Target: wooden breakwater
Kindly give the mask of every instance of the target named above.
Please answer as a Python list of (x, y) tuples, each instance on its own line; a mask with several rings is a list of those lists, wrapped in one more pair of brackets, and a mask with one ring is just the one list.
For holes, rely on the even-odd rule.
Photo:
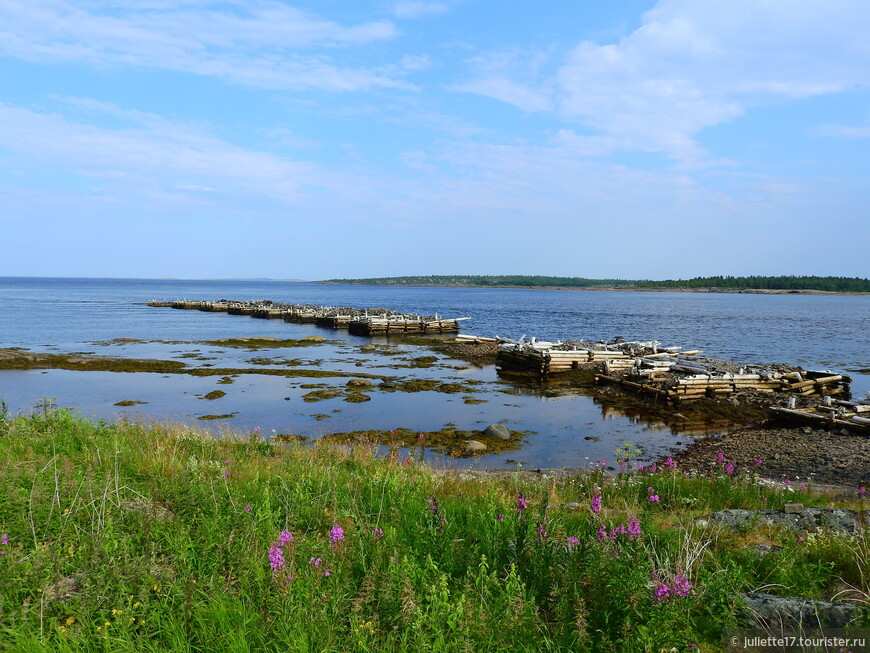
[(501, 373), (519, 372), (544, 377), (581, 369), (597, 370), (596, 380), (601, 383), (611, 383), (657, 400), (677, 405), (705, 398), (725, 398), (738, 393), (784, 394), (794, 398), (807, 397), (850, 397), (851, 377), (829, 371), (808, 371), (779, 365), (776, 370), (737, 366), (731, 363), (698, 359), (701, 350), (685, 350), (681, 347), (661, 347), (657, 341), (639, 342), (586, 343), (582, 341), (560, 342), (547, 342), (523, 339), (498, 345), (497, 364)]
[(870, 402), (857, 402), (833, 399), (829, 396), (825, 396), (822, 402), (807, 407), (797, 408), (792, 401), (788, 407), (777, 406), (771, 407), (772, 411), (784, 420), (829, 429), (840, 427), (870, 436)]
[(437, 315), (431, 316), (404, 313), (384, 308), (359, 309), (350, 307), (340, 307), (286, 304), (267, 300), (239, 301), (222, 299), (217, 301), (182, 300), (170, 301), (151, 301), (146, 304), (152, 307), (165, 307), (183, 310), (197, 310), (205, 312), (225, 312), (231, 315), (244, 315), (261, 319), (281, 319), (287, 322), (315, 324), (320, 327), (334, 329), (346, 329), (352, 334), (365, 336), (407, 334), (426, 334), (459, 333), (460, 322), (469, 318), (444, 318)]

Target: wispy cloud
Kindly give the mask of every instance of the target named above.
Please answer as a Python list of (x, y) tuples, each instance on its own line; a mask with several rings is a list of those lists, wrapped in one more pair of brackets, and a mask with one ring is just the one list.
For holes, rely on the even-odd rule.
[(473, 78), (455, 89), (489, 96), (517, 106), (524, 111), (552, 110), (559, 117), (599, 131), (615, 148), (638, 151), (662, 152), (684, 163), (700, 163), (708, 157), (695, 140), (702, 129), (736, 119), (753, 106), (782, 99), (805, 98), (870, 85), (870, 52), (864, 43), (870, 27), (870, 15), (863, 0), (844, 0), (834, 3), (821, 0), (793, 3), (736, 0), (726, 3), (701, 3), (694, 0), (663, 0), (644, 16), (641, 27), (615, 44), (580, 43), (566, 55), (555, 74), (530, 76), (528, 65), (502, 59), (500, 68), (481, 69), (479, 56), (470, 62)]
[(344, 49), (395, 38), (398, 32), (391, 21), (377, 20), (347, 26), (326, 20), (273, 0), (230, 1), (192, 0), (177, 2), (120, 0), (112, 2), (57, 0), (0, 0), (0, 54), (38, 63), (72, 63), (135, 66), (218, 77), (237, 84), (270, 89), (318, 89), (338, 91), (404, 86), (404, 82), (356, 65), (343, 65), (340, 61)]

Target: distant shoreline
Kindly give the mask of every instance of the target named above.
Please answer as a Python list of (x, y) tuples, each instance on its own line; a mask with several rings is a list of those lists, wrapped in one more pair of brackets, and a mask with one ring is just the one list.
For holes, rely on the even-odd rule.
[(868, 292), (827, 291), (808, 289), (759, 289), (737, 288), (663, 288), (604, 286), (555, 286), (493, 285), (417, 283), (375, 283), (320, 281), (309, 282), (321, 285), (340, 285), (395, 288), (404, 287), (482, 288), (487, 289), (522, 289), (572, 291), (599, 291), (679, 293), (734, 294), (811, 295), (870, 295)]

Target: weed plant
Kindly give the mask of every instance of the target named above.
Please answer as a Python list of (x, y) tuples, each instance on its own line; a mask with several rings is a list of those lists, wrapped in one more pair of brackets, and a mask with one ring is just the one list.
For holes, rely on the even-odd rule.
[[(599, 464), (586, 473), (564, 479), (472, 474), (433, 469), (421, 462), (422, 448), (377, 455), (377, 446), (340, 447), (271, 444), (255, 433), (214, 438), (186, 426), (96, 423), (48, 406), (34, 414), (10, 419), (0, 412), (0, 649), (28, 651), (597, 651), (720, 650), (722, 629), (736, 624), (740, 592), (768, 588), (779, 593), (866, 603), (870, 592), (868, 535), (808, 534), (767, 528), (725, 531), (699, 525), (699, 518), (721, 508), (780, 508), (786, 500), (827, 507), (832, 499), (811, 490), (760, 482), (758, 470), (732, 470), (726, 460), (712, 461), (709, 475), (688, 475), (672, 464), (609, 476)], [(755, 548), (763, 543), (783, 549), (761, 557)], [(864, 497), (857, 492), (844, 504), (863, 509)]]

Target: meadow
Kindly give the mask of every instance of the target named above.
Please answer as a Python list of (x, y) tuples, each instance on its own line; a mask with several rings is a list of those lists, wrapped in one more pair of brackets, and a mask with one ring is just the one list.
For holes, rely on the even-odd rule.
[(818, 599), (846, 600), (867, 607), (870, 596), (870, 551), (867, 534), (801, 533), (770, 527), (730, 530), (711, 527), (699, 519), (724, 508), (781, 508), (785, 502), (866, 509), (864, 494), (857, 489), (833, 495), (798, 484), (764, 482), (764, 461), (752, 469), (738, 469), (721, 457), (702, 472), (681, 470), (671, 461), (638, 470), (630, 445), (614, 453), (624, 472), (610, 476), (598, 462), (582, 474), (558, 478), (525, 473), (493, 474), (437, 469), (427, 464), (425, 435), (416, 447), (391, 450), (365, 443), (349, 446), (270, 443), (258, 427), (249, 433), (224, 433), (220, 439), (183, 425), (94, 422), (47, 404), (29, 416), (0, 416), (0, 649), (18, 651), (671, 651), (721, 651), (723, 629), (738, 624), (741, 592), (759, 590)]

